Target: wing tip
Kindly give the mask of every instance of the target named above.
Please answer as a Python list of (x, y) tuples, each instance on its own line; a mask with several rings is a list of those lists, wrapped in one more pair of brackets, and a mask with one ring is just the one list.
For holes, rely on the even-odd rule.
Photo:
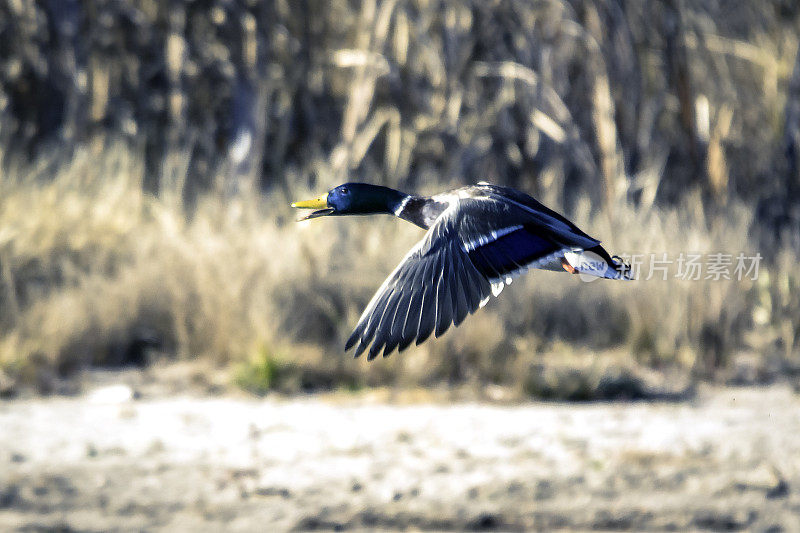
[(415, 345), (418, 346), (427, 340), (430, 336), (432, 332), (433, 331), (429, 332), (425, 332), (419, 335), (415, 341)]
[(353, 337), (349, 337), (344, 346), (344, 351), (346, 352), (353, 348), (355, 344), (355, 340)]
[(447, 331), (452, 323), (446, 322), (448, 323), (443, 323), (438, 326), (434, 332), (434, 338), (438, 338), (447, 332)]
[(367, 357), (367, 361), (372, 361), (377, 358), (379, 354), (384, 348), (384, 343), (377, 340), (375, 340), (370, 348), (369, 353)]
[(411, 344), (414, 340), (414, 337), (410, 337), (401, 341), (398, 346), (398, 353), (401, 353), (407, 349)]
[(393, 342), (387, 344), (383, 351), (382, 357), (385, 358), (390, 356), (397, 346), (397, 342), (393, 341)]
[(358, 345), (354, 354), (355, 358), (359, 357), (365, 351), (369, 345), (369, 343), (362, 339)]

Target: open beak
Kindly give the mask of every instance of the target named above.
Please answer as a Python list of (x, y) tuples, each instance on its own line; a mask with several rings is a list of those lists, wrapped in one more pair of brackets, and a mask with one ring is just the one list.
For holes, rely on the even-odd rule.
[(291, 204), (291, 207), (305, 209), (317, 209), (317, 210), (304, 217), (297, 220), (300, 221), (332, 214), (335, 210), (328, 206), (327, 199), (328, 194), (326, 193), (314, 199), (295, 202)]

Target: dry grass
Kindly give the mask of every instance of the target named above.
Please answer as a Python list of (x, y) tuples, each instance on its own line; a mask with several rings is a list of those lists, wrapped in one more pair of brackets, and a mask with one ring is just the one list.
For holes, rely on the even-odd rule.
[[(141, 192), (144, 169), (140, 155), (114, 143), (98, 153), (83, 149), (67, 160), (49, 160), (7, 173), (0, 184), (0, 255), (2, 266), (0, 370), (15, 383), (34, 383), (46, 391), (58, 377), (89, 366), (127, 364), (139, 357), (205, 358), (222, 368), (234, 365), (237, 382), (249, 389), (295, 390), (384, 384), (413, 385), (497, 383), (552, 397), (554, 387), (544, 388), (542, 366), (575, 368), (584, 377), (562, 388), (571, 397), (591, 397), (605, 375), (625, 377), (638, 367), (680, 370), (686, 375), (710, 376), (728, 366), (730, 356), (744, 350), (757, 351), (759, 367), (795, 360), (796, 302), (793, 256), (786, 252), (775, 266), (762, 267), (759, 282), (659, 281), (585, 283), (565, 274), (537, 272), (520, 279), (457, 330), (399, 356), (368, 365), (341, 353), (342, 344), (372, 292), (421, 233), (413, 226), (385, 217), (370, 219), (324, 219), (297, 224), (282, 195), (222, 197), (209, 193), (200, 197), (192, 210)], [(615, 222), (578, 208), (577, 223), (605, 239), (614, 252), (668, 252), (754, 251), (746, 235), (752, 220), (748, 210), (731, 204), (723, 217), (708, 217), (698, 197), (688, 197), (682, 205), (668, 209), (638, 209), (622, 202), (615, 206)]]

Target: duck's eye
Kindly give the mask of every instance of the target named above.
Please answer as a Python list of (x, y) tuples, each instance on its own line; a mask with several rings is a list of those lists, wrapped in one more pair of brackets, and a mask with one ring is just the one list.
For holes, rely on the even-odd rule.
[(340, 189), (340, 193), (344, 195), (347, 195), (349, 191), (348, 190), (348, 189), (343, 187), (343, 188)]

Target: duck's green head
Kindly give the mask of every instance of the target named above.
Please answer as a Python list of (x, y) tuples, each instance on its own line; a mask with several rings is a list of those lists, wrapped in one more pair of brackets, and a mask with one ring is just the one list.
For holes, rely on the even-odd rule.
[(329, 215), (356, 215), (379, 214), (394, 214), (400, 204), (407, 195), (391, 188), (363, 183), (345, 183), (314, 199), (292, 203), (292, 207), (317, 210), (299, 220), (304, 220)]

